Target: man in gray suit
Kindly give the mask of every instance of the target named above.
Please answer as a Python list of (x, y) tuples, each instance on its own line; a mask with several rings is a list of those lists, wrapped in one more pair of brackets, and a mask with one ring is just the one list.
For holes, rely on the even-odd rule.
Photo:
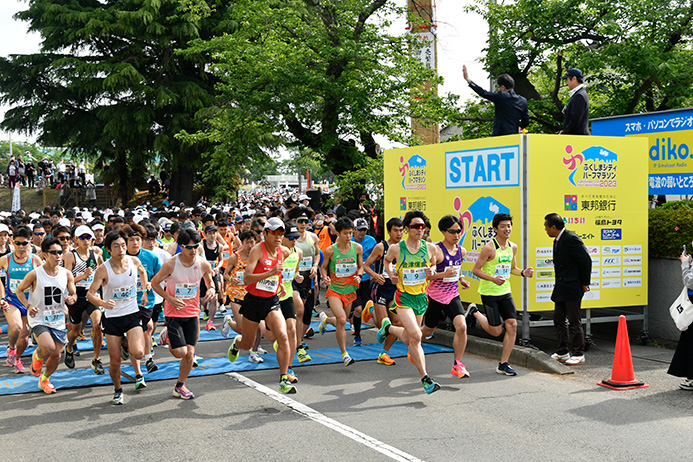
[[(558, 337), (558, 348), (551, 357), (567, 365), (579, 365), (585, 363), (584, 348), (584, 334), (581, 322), (580, 310), (582, 297), (589, 289), (592, 263), (591, 258), (585, 246), (579, 237), (573, 232), (565, 229), (562, 217), (556, 213), (546, 215), (544, 224), (547, 234), (554, 239), (553, 250), (553, 259), (555, 274), (555, 283), (551, 298), (555, 302), (554, 323)], [(568, 350), (568, 337), (569, 331), (571, 336), (572, 354)]]

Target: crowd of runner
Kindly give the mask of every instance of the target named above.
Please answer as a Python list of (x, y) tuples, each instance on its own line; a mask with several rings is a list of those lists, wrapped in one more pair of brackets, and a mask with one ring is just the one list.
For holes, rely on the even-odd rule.
[[(145, 376), (159, 369), (151, 354), (156, 343), (167, 344), (171, 355), (180, 360), (179, 373), (172, 395), (184, 399), (195, 398), (185, 382), (197, 359), (195, 351), (201, 329), (217, 330), (213, 320), (217, 312), (225, 313), (220, 332), (225, 338), (236, 332), (228, 348), (228, 361), (235, 362), (243, 349), (248, 351), (247, 361), (262, 363), (266, 351), (259, 345), (263, 336), (273, 345), (279, 366), (279, 391), (295, 394), (298, 377), (291, 365), (312, 361), (304, 340), (317, 334), (310, 325), (314, 315), (319, 318), (318, 332), (325, 335), (327, 324), (335, 326), (335, 336), (345, 367), (355, 364), (348, 348), (360, 348), (362, 321), (378, 328), (376, 339), (383, 345), (376, 362), (390, 367), (396, 364), (388, 353), (397, 338), (408, 346), (408, 360), (415, 365), (426, 394), (441, 388), (427, 373), (422, 338), (432, 335), (439, 323), (448, 317), (455, 329), (451, 374), (461, 379), (470, 376), (462, 361), (467, 341), (467, 325), (475, 323), (494, 336), (505, 334), (498, 374), (517, 375), (508, 363), (516, 332), (515, 306), (510, 291), (510, 274), (532, 278), (533, 268), (519, 269), (516, 263), (517, 246), (509, 241), (513, 217), (501, 213), (492, 220), (496, 236), (483, 247), (473, 269), (487, 314), (483, 315), (473, 303), (463, 307), (459, 292), (470, 287), (460, 268), (467, 252), (459, 243), (463, 228), (456, 215), (441, 216), (436, 224), (444, 239), (437, 243), (430, 242), (431, 220), (421, 211), (410, 211), (402, 218), (383, 219), (361, 204), (358, 209), (313, 210), (309, 196), (287, 197), (286, 190), (245, 191), (234, 204), (156, 209), (142, 206), (131, 210), (50, 209), (7, 215), (0, 225), (0, 304), (8, 326), (7, 365), (16, 374), (30, 373), (39, 378), (38, 387), (46, 393), (57, 392), (49, 379), (61, 364), (74, 370), (78, 343), (90, 321), (93, 347), (92, 373), (106, 374), (100, 351), (105, 342), (108, 354), (108, 370), (114, 386), (113, 404), (124, 404), (120, 363), (129, 360), (135, 371), (135, 390), (146, 388)], [(326, 288), (326, 310), (317, 312), (321, 286)], [(27, 366), (21, 357), (30, 344), (37, 345)], [(351, 326), (353, 341), (347, 342), (347, 320)], [(156, 334), (163, 315), (164, 328)]]

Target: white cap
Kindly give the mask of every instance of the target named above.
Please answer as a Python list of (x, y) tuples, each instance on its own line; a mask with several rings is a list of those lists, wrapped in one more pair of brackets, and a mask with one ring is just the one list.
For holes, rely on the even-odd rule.
[(69, 228), (71, 224), (70, 225), (70, 220), (67, 218), (61, 218), (58, 224), (62, 226), (68, 227)]
[(274, 231), (280, 228), (285, 229), (285, 225), (283, 221), (280, 219), (276, 217), (271, 217), (273, 218), (268, 219), (264, 226), (263, 230), (269, 230), (267, 229)]
[(84, 225), (79, 225), (75, 231), (74, 236), (78, 238), (86, 234), (90, 235), (93, 239), (95, 237), (93, 231), (88, 226)]
[(104, 225), (100, 223), (97, 223), (93, 225), (93, 230), (104, 230), (105, 228), (105, 226)]
[(300, 194), (298, 199), (300, 203), (300, 201), (302, 201), (306, 200), (310, 201), (310, 197), (304, 194)]
[(0, 233), (5, 232), (10, 233), (10, 230), (8, 226), (2, 223), (0, 223)]

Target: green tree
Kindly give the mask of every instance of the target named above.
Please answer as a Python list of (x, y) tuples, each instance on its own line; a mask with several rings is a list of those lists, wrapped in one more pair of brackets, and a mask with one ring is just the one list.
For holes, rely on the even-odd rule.
[(41, 53), (14, 56), (0, 60), (0, 100), (11, 107), (1, 124), (2, 129), (36, 134), (41, 145), (65, 147), (80, 155), (89, 156), (103, 173), (104, 180), (115, 184), (124, 202), (130, 197), (134, 184), (146, 177), (148, 161), (158, 156), (172, 176), (170, 197), (174, 201), (191, 201), (194, 177), (203, 169), (202, 154), (213, 151), (211, 142), (188, 144), (174, 136), (181, 131), (195, 132), (202, 127), (195, 114), (213, 103), (215, 78), (207, 69), (207, 56), (193, 53), (182, 55), (175, 53), (193, 39), (208, 39), (233, 28), (227, 17), (226, 2), (221, 0), (207, 2), (214, 8), (203, 19), (184, 9), (179, 0), (29, 0), (28, 10), (17, 13), (16, 18), (29, 23), (29, 29), (41, 35)]
[[(377, 158), (376, 133), (409, 144), (417, 142), (412, 138), (408, 116), (418, 116), (440, 123), (452, 106), (448, 100), (436, 97), (430, 90), (411, 90), (423, 88), (423, 81), (441, 82), (434, 70), (427, 69), (412, 56), (413, 38), (407, 35), (397, 36), (386, 33), (390, 16), (407, 14), (389, 0), (234, 0), (230, 9), (232, 20), (243, 26), (233, 33), (195, 42), (189, 53), (211, 53), (215, 63), (213, 69), (221, 83), (218, 87), (221, 99), (219, 112), (213, 115), (223, 120), (254, 121), (263, 135), (276, 134), (295, 147), (319, 154), (326, 167), (338, 176), (364, 163), (365, 158)], [(225, 127), (228, 132), (238, 132), (238, 124)], [(193, 4), (198, 6), (204, 2), (197, 0)]]
[[(671, 0), (521, 0), (498, 4), (478, 0), (469, 8), (488, 21), (491, 31), (483, 62), (491, 76), (506, 72), (514, 77), (518, 93), (528, 98), (531, 120), (530, 131), (552, 133), (561, 129), (563, 120), (562, 109), (568, 98), (567, 91), (561, 87), (561, 77), (569, 67), (579, 67), (585, 75), (590, 99), (590, 117), (599, 117), (676, 108), (690, 105), (693, 75), (690, 71), (691, 54), (690, 41), (693, 36), (693, 5), (691, 1)], [(480, 111), (468, 106), (465, 115), (473, 116)]]

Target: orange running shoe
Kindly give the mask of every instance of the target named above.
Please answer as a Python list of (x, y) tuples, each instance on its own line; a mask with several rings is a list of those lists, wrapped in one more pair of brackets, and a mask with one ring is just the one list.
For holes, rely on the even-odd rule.
[(36, 349), (32, 355), (32, 359), (30, 369), (31, 374), (36, 377), (39, 377), (41, 374), (43, 364), (43, 360), (39, 360), (36, 353)]
[(377, 362), (388, 366), (392, 366), (396, 365), (396, 362), (390, 357), (388, 353), (383, 353), (378, 356)]
[(368, 323), (373, 318), (374, 304), (372, 300), (369, 300), (365, 305), (362, 314), (362, 318), (363, 322)]
[(51, 394), (56, 393), (56, 389), (55, 388), (50, 382), (48, 378), (44, 379), (46, 380), (39, 380), (38, 387), (42, 390), (47, 394)]

